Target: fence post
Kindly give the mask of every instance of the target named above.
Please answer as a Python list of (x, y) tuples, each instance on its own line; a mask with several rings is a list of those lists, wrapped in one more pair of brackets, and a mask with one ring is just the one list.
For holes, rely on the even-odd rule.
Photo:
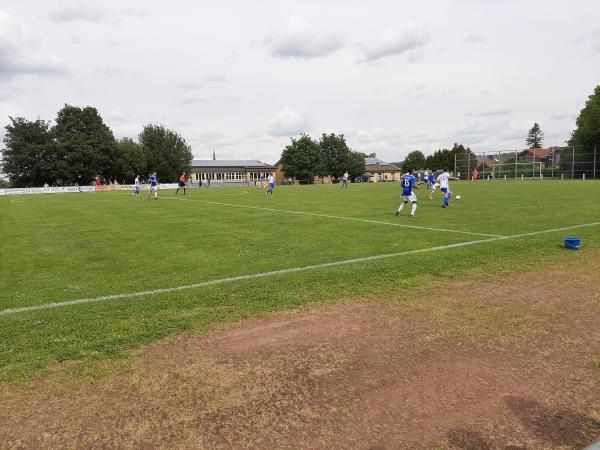
[(597, 144), (595, 144), (594, 147), (594, 156), (593, 173), (593, 179), (596, 179), (596, 156)]
[(467, 170), (466, 179), (468, 180), (469, 177), (471, 172), (470, 169), (470, 151), (467, 155), (468, 157), (467, 166)]
[(518, 150), (515, 150), (515, 171), (514, 178), (517, 179), (517, 175), (518, 159)]
[(552, 150), (552, 162), (551, 166), (552, 172), (552, 178), (554, 178), (554, 167), (556, 162), (555, 157), (555, 146)]
[[(482, 180), (485, 180), (485, 167), (486, 163), (485, 152), (483, 152), (483, 156), (482, 171)], [(476, 164), (477, 166), (477, 161)]]
[(572, 146), (572, 176), (571, 178), (573, 181), (574, 177), (574, 160), (575, 146)]
[(455, 152), (454, 161), (454, 176), (456, 176), (457, 172), (457, 156)]

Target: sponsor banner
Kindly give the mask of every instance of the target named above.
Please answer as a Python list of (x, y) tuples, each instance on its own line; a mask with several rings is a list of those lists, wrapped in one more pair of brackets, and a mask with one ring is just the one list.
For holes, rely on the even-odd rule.
[[(0, 189), (0, 195), (25, 195), (40, 194), (63, 193), (86, 192), (96, 192), (96, 186), (64, 186), (62, 187), (43, 187), (21, 188)], [(111, 192), (115, 190), (134, 190), (135, 185), (104, 185), (97, 191), (102, 192)], [(159, 183), (159, 189), (174, 189), (178, 188), (178, 183)], [(140, 187), (144, 190), (149, 190), (149, 184), (144, 184)]]
[(95, 186), (66, 186), (64, 187), (44, 187), (22, 188), (18, 188), (2, 189), (0, 195), (23, 195), (40, 194), (63, 193), (86, 192), (95, 192)]

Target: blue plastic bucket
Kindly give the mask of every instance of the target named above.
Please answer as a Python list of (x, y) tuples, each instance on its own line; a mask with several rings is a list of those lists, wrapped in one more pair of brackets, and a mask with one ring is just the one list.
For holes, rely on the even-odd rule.
[(579, 237), (567, 237), (563, 239), (565, 249), (575, 250), (579, 250), (581, 246), (581, 241), (583, 240)]

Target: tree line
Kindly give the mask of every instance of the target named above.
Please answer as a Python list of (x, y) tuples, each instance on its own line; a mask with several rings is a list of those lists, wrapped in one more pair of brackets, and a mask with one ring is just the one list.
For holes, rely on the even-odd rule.
[(353, 151), (349, 148), (343, 135), (327, 134), (323, 133), (318, 141), (305, 134), (298, 138), (291, 138), (291, 143), (284, 148), (280, 160), (286, 177), (291, 177), (301, 180), (307, 180), (315, 177), (330, 176), (341, 177), (347, 171), (352, 179), (365, 173), (365, 153)]
[(60, 186), (90, 184), (98, 177), (105, 182), (113, 181), (132, 183), (136, 175), (145, 176), (151, 171), (157, 171), (162, 182), (176, 182), (182, 171), (188, 172), (192, 155), (191, 148), (178, 133), (163, 126), (151, 124), (145, 125), (136, 142), (130, 138), (116, 139), (113, 133), (103, 120), (96, 108), (66, 105), (58, 112), (54, 123), (39, 119), (32, 121), (22, 117), (10, 118), (10, 123), (5, 127), (4, 148), (2, 158), (2, 168), (14, 187), (24, 187), (41, 186), (45, 184)]
[(440, 149), (436, 151), (431, 155), (425, 156), (423, 152), (416, 150), (409, 153), (406, 157), (404, 161), (396, 164), (401, 165), (404, 171), (413, 170), (420, 170), (424, 169), (439, 170), (446, 168), (451, 170), (454, 166), (455, 157), (460, 154), (462, 159), (466, 155), (470, 154), (473, 161), (476, 161), (476, 157), (469, 147), (465, 147), (463, 144), (454, 143), (452, 149)]

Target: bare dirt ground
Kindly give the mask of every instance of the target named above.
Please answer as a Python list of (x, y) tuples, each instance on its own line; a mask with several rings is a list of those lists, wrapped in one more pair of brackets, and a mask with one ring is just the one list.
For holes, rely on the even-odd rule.
[(350, 300), (306, 310), (253, 319), (209, 332), (149, 345), (138, 352), (131, 366), (92, 383), (60, 390), (55, 380), (42, 379), (28, 389), (13, 393), (0, 401), (0, 445), (4, 448), (213, 448), (504, 449), (578, 449), (600, 438), (600, 257), (583, 267), (556, 267), (510, 277), (455, 282), (442, 286), (446, 296), (432, 298), (419, 291), (406, 298), (399, 292), (389, 301)]

